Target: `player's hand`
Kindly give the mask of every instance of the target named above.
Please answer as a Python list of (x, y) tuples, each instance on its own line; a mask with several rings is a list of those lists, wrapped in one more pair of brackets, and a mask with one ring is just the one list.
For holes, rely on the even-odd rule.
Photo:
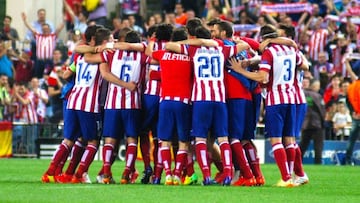
[(137, 88), (137, 84), (133, 81), (127, 83), (127, 87), (126, 88), (131, 91), (135, 91)]
[(228, 68), (234, 69), (233, 70), (240, 73), (244, 71), (242, 61), (238, 60), (234, 57), (233, 57), (229, 59), (229, 63), (232, 65)]

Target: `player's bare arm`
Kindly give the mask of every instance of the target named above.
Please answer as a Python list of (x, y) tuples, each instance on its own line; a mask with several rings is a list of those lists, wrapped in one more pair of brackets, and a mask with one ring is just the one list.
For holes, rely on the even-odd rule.
[(269, 38), (260, 43), (259, 50), (261, 52), (263, 52), (266, 47), (271, 43), (279, 44), (284, 45), (290, 46), (295, 48), (296, 49), (298, 48), (296, 43), (292, 40), (288, 38), (284, 37), (279, 37), (275, 38)]
[(230, 60), (230, 64), (231, 64), (230, 68), (239, 73), (250, 79), (264, 84), (268, 83), (269, 79), (269, 75), (267, 72), (263, 71), (254, 72), (250, 72), (244, 69), (240, 60), (238, 60), (235, 58), (231, 58)]
[(135, 82), (131, 81), (130, 82), (126, 82), (122, 80), (121, 80), (116, 76), (112, 73), (111, 72), (107, 63), (101, 63), (100, 66), (100, 72), (103, 78), (109, 82), (110, 82), (125, 88), (131, 91), (132, 91), (136, 90), (137, 86)]

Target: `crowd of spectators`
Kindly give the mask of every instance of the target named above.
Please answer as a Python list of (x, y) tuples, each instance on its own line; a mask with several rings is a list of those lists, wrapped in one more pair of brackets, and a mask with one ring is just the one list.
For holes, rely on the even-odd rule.
[[(323, 118), (322, 127), (326, 129), (326, 139), (346, 139), (352, 118), (351, 106), (346, 102), (347, 88), (352, 81), (356, 80), (360, 69), (360, 56), (359, 52), (360, 42), (360, 4), (358, 0), (275, 0), (271, 1), (249, 0), (242, 0), (238, 1), (226, 0), (182, 1), (162, 0), (162, 11), (154, 11), (146, 16), (138, 15), (142, 5), (139, 0), (120, 0), (117, 15), (112, 19), (108, 19), (107, 0), (98, 0), (96, 6), (84, 5), (82, 0), (63, 0), (64, 10), (64, 22), (56, 27), (46, 19), (46, 10), (41, 8), (37, 12), (38, 19), (33, 22), (27, 22), (26, 13), (19, 13), (28, 29), (26, 36), (19, 36), (15, 28), (11, 26), (12, 16), (6, 16), (3, 20), (3, 26), (0, 31), (0, 119), (28, 123), (60, 122), (62, 118), (62, 105), (61, 90), (66, 82), (62, 78), (62, 72), (69, 63), (76, 43), (80, 41), (87, 26), (91, 24), (100, 24), (113, 29), (114, 38), (119, 39), (123, 30), (131, 29), (140, 33), (145, 41), (151, 25), (165, 22), (177, 27), (185, 25), (187, 20), (196, 16), (202, 18), (205, 25), (212, 20), (217, 19), (226, 20), (234, 23), (235, 35), (250, 37), (260, 41), (259, 34), (260, 27), (266, 24), (278, 25), (283, 24), (295, 26), (296, 32), (296, 41), (299, 47), (311, 63), (310, 70), (303, 75), (309, 83), (319, 82), (320, 86), (317, 92), (322, 96), (326, 112)], [(66, 30), (66, 39), (59, 39), (58, 35), (64, 26)], [(29, 42), (30, 46), (26, 46), (16, 41), (24, 41)]]

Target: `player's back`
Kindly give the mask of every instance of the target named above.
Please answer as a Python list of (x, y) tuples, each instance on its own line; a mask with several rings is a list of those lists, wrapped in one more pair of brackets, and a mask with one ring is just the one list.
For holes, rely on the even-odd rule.
[(76, 66), (75, 79), (75, 83), (73, 88), (69, 96), (67, 108), (76, 110), (80, 110), (88, 112), (99, 112), (98, 103), (99, 91), (102, 79), (99, 69), (99, 64), (90, 64), (86, 62), (83, 55), (79, 55), (75, 60)]
[(175, 97), (180, 98), (181, 101), (185, 99), (189, 101), (191, 96), (192, 84), (192, 67), (190, 57), (186, 55), (161, 50), (161, 51), (152, 52), (154, 59), (159, 60), (161, 68), (161, 98), (165, 99), (169, 98), (170, 99), (174, 99)]
[(284, 45), (280, 45), (272, 44), (264, 51), (263, 58), (272, 58), (267, 62), (270, 62), (271, 69), (270, 74), (269, 83), (267, 87), (268, 95), (267, 104), (273, 105), (278, 104), (286, 104), (291, 103), (292, 105), (295, 101), (294, 89), (295, 71), (298, 59), (300, 58), (297, 55), (296, 51), (293, 47), (289, 47)]
[(189, 54), (192, 58), (194, 66), (194, 79), (193, 98), (192, 96), (193, 101), (215, 101), (224, 102), (225, 97), (224, 76), (224, 63), (225, 57), (222, 51), (223, 47), (201, 47), (189, 46)]
[[(145, 67), (145, 63), (147, 58), (142, 52), (121, 50), (118, 50), (108, 56), (110, 72), (125, 82), (134, 82), (138, 84), (142, 83), (143, 76), (143, 72)], [(140, 108), (140, 88), (134, 91), (131, 91), (125, 88), (115, 84), (109, 82), (107, 101), (106, 99), (105, 108), (108, 109), (129, 109)]]

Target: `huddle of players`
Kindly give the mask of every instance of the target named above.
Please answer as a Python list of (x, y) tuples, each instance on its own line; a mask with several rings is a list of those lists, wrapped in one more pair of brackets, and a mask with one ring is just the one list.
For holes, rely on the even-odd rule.
[[(126, 163), (120, 182), (124, 184), (134, 182), (138, 174), (135, 169), (138, 135), (147, 135), (147, 130), (151, 130), (154, 137), (159, 139), (156, 145), (154, 171), (150, 168), (149, 149), (145, 136), (140, 136), (141, 143), (145, 139), (145, 145), (141, 145), (145, 166), (143, 183), (148, 183), (150, 175), (153, 175), (153, 184), (159, 184), (163, 167), (166, 174), (165, 185), (191, 184), (197, 181), (192, 164), (192, 156), (194, 152), (203, 175), (203, 185), (214, 184), (210, 171), (210, 157), (220, 156), (217, 166), (221, 175), (216, 178), (217, 182), (224, 185), (240, 185), (244, 186), (263, 185), (265, 181), (260, 169), (255, 146), (251, 141), (254, 135), (261, 97), (258, 85), (225, 66), (226, 61), (233, 56), (243, 61), (246, 66), (250, 60), (242, 60), (253, 56), (249, 53), (250, 43), (255, 50), (259, 46), (253, 41), (232, 41), (232, 25), (221, 20), (213, 25), (213, 35), (204, 27), (199, 19), (191, 19), (185, 28), (178, 28), (173, 31), (171, 25), (158, 25), (155, 37), (150, 38), (147, 46), (141, 43), (138, 35), (132, 31), (127, 32), (125, 39), (126, 43), (110, 43), (110, 33), (107, 29), (90, 26), (85, 34), (87, 46), (78, 47), (78, 51), (93, 53), (79, 54), (74, 57), (74, 63), (66, 74), (73, 75), (75, 85), (70, 92), (64, 117), (64, 140), (55, 153), (48, 169), (42, 178), (42, 182), (89, 182), (87, 171), (96, 153), (99, 142), (98, 132), (101, 128), (105, 143), (103, 149), (103, 166), (99, 173), (98, 181), (105, 183), (114, 183), (111, 166), (115, 159), (119, 141), (125, 133), (127, 142)], [(178, 140), (178, 148), (175, 152), (175, 169), (171, 171), (171, 142)], [(103, 112), (99, 103), (102, 86), (106, 84), (102, 79), (108, 80), (106, 98), (103, 104)], [(233, 174), (233, 160), (236, 169), (240, 170), (241, 176), (236, 182), (232, 182)], [(72, 150), (72, 156), (67, 170), (62, 174), (62, 168)], [(221, 150), (218, 154), (212, 148), (215, 137)], [(216, 41), (210, 40), (213, 36), (220, 39)], [(113, 50), (94, 54), (105, 49)], [(187, 33), (192, 40), (181, 41), (187, 39)], [(194, 137), (194, 145), (189, 144)], [(184, 167), (186, 172), (182, 181)]]

